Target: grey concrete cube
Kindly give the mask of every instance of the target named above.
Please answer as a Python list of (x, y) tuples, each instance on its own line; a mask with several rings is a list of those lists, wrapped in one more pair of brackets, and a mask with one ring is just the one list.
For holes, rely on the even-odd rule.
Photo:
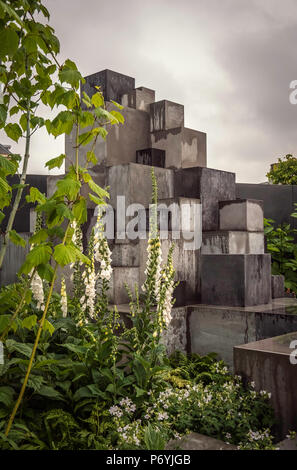
[(114, 267), (113, 270), (112, 279), (110, 285), (111, 287), (109, 291), (109, 303), (117, 305), (122, 304), (129, 303), (129, 297), (125, 285), (127, 285), (130, 290), (134, 292), (135, 285), (139, 285), (139, 267)]
[(150, 104), (150, 132), (163, 131), (180, 127), (184, 125), (184, 106), (167, 100), (161, 100), (163, 101), (155, 102)]
[(151, 147), (162, 149), (166, 151), (166, 162), (165, 164), (167, 168), (185, 168), (199, 166), (206, 166), (207, 158), (207, 152), (206, 143), (207, 137), (205, 133), (180, 126), (176, 128), (151, 132), (150, 137)]
[(202, 246), (201, 250), (202, 254), (264, 254), (264, 232), (231, 231), (204, 231), (202, 238)]
[(180, 196), (200, 199), (202, 204), (202, 218), (203, 230), (208, 231), (218, 230), (219, 226), (219, 209), (218, 205), (219, 201), (227, 200), (235, 198), (235, 174), (228, 172), (212, 169), (200, 167), (196, 167), (176, 170), (174, 174), (174, 193), (176, 197)]
[(135, 79), (117, 72), (116, 72), (107, 69), (88, 76), (84, 77), (86, 81), (81, 87), (81, 92), (85, 91), (89, 96), (91, 96), (98, 91), (95, 87), (99, 85), (104, 96), (105, 101), (109, 101), (113, 100), (119, 103), (121, 102), (121, 97), (126, 93), (132, 91), (135, 87)]
[(263, 202), (258, 200), (248, 199), (235, 199), (237, 200), (223, 201), (219, 201), (219, 210), (220, 230), (237, 230), (258, 231), (263, 232), (264, 228), (264, 221)]
[(122, 105), (125, 107), (129, 107), (143, 111), (150, 112), (150, 104), (155, 102), (155, 91), (144, 87), (139, 87), (123, 95), (122, 98)]
[(240, 306), (250, 306), (269, 303), (271, 300), (271, 258), (269, 254), (261, 254), (259, 255), (248, 254), (244, 255), (201, 255), (201, 293), (202, 303), (213, 305)]

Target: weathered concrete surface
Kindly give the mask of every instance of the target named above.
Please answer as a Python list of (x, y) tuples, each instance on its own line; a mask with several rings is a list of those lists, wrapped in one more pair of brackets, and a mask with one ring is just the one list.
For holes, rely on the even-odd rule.
[(236, 231), (214, 231), (208, 232), (203, 231), (203, 239), (201, 251), (202, 254), (264, 254), (264, 233), (258, 232)]
[(271, 278), (271, 284), (272, 298), (279, 298), (283, 297), (285, 293), (284, 276), (280, 275), (272, 275)]
[(139, 257), (139, 243), (133, 243), (131, 240), (130, 243), (114, 243), (110, 248), (112, 251), (112, 267), (138, 267), (140, 262)]
[[(258, 391), (263, 389), (271, 393), (271, 403), (274, 409), (278, 421), (277, 426), (277, 434), (280, 439), (285, 437), (289, 430), (297, 430), (297, 406), (296, 395), (297, 381), (296, 364), (291, 364), (290, 359), (290, 355), (295, 348), (296, 351), (297, 337), (297, 332), (280, 336), (234, 347), (234, 367), (235, 373), (241, 375), (244, 379), (255, 382), (255, 386)], [(295, 341), (294, 347), (290, 348), (291, 341)]]
[(162, 168), (166, 167), (165, 166), (165, 158), (166, 152), (163, 150), (158, 149), (154, 148), (147, 148), (149, 149), (137, 150), (136, 153), (136, 163), (145, 165), (161, 167)]
[(184, 106), (167, 100), (161, 100), (163, 101), (155, 102), (150, 104), (150, 132), (163, 131), (180, 127), (184, 126)]
[(88, 76), (84, 77), (86, 81), (81, 87), (81, 92), (86, 92), (90, 96), (91, 96), (98, 91), (95, 87), (99, 85), (104, 96), (105, 101), (109, 101), (113, 100), (120, 103), (122, 95), (131, 91), (135, 88), (135, 78), (130, 77), (107, 69)]
[(220, 440), (197, 433), (193, 432), (179, 439), (170, 440), (166, 446), (166, 450), (209, 450), (237, 450), (236, 445), (228, 444)]
[(241, 306), (249, 306), (269, 303), (271, 300), (271, 257), (267, 254), (253, 255), (255, 254), (231, 255), (220, 254), (201, 255), (201, 295), (202, 303), (216, 305)]
[(124, 304), (130, 302), (129, 297), (125, 285), (134, 292), (135, 285), (139, 285), (139, 267), (114, 267), (113, 270), (112, 277), (110, 285), (109, 298), (109, 302), (113, 304)]
[(209, 231), (218, 230), (219, 226), (219, 209), (218, 205), (219, 201), (235, 199), (235, 174), (228, 172), (200, 167), (176, 170), (174, 173), (174, 190), (176, 198), (180, 196), (200, 199), (202, 204), (202, 215), (203, 231)]
[(144, 87), (139, 87), (122, 96), (122, 105), (125, 107), (129, 107), (140, 110), (145, 111), (149, 113), (150, 111), (150, 104), (155, 102), (155, 91)]
[[(148, 207), (151, 203), (152, 192), (151, 173), (151, 168), (147, 166), (134, 163), (123, 165), (116, 165), (109, 168), (108, 175), (108, 186), (110, 186), (110, 204), (114, 207), (116, 207), (116, 196), (125, 196), (126, 200), (126, 208), (129, 204), (136, 203), (142, 204), (144, 207)], [(173, 180), (174, 178), (172, 170), (155, 167), (155, 175), (157, 180), (159, 199), (173, 198)]]
[(219, 201), (219, 208), (220, 230), (237, 230), (263, 232), (264, 228), (264, 224), (263, 219), (264, 215), (263, 208), (263, 202), (255, 200), (242, 200), (239, 199), (231, 201)]
[[(27, 232), (23, 233), (22, 232), (18, 234), (26, 241), (26, 247), (24, 248), (18, 245), (13, 244), (10, 240), (8, 244), (2, 269), (0, 271), (0, 287), (17, 281), (17, 274), (23, 263), (28, 252), (29, 252), (30, 246), (28, 242), (30, 237), (32, 236), (32, 233)], [(0, 240), (0, 248), (2, 242)]]
[(184, 126), (171, 129), (151, 132), (150, 137), (151, 147), (162, 149), (166, 151), (166, 168), (171, 168), (175, 169), (180, 168), (196, 167), (198, 166), (205, 167), (207, 160), (206, 134), (202, 132), (185, 128)]
[[(151, 147), (149, 133), (149, 116), (146, 112), (131, 108), (124, 108), (121, 112), (124, 117), (125, 121), (124, 125), (113, 126), (109, 126), (108, 130), (108, 134), (105, 140), (98, 138), (95, 147), (94, 152), (98, 159), (98, 165), (94, 166), (94, 171), (98, 171), (98, 166), (103, 165), (108, 166), (132, 162), (136, 163), (136, 152), (137, 150)], [(65, 136), (65, 151), (68, 158), (73, 162), (75, 161), (75, 128), (71, 133)], [(92, 143), (80, 148), (79, 155), (79, 165), (85, 166), (87, 152), (91, 150)], [(107, 109), (116, 109), (113, 105), (108, 104)], [(83, 132), (89, 131), (92, 127), (86, 127)], [(66, 170), (70, 163), (66, 159)]]
[(296, 437), (292, 439), (291, 438), (287, 438), (277, 444), (276, 446), (278, 449), (279, 450), (297, 450), (297, 437)]
[(296, 331), (297, 329), (297, 299), (282, 298), (273, 300), (271, 304), (248, 307), (234, 307), (203, 305), (204, 304), (187, 306), (188, 318), (188, 350), (202, 355), (212, 352), (217, 352), (219, 356), (226, 362), (231, 369), (233, 368), (233, 347), (238, 345), (260, 340)]
[(158, 204), (158, 209), (160, 216), (159, 222), (161, 231), (168, 230), (178, 233), (183, 231), (186, 237), (195, 231), (197, 237), (199, 235), (199, 249), (202, 242), (202, 207), (199, 199), (190, 198), (176, 197), (177, 198), (159, 199)]

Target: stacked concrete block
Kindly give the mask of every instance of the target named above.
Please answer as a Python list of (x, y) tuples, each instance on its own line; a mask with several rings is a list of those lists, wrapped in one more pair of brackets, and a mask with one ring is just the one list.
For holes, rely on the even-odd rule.
[(105, 101), (109, 101), (113, 100), (120, 103), (123, 95), (132, 91), (135, 87), (135, 79), (117, 72), (106, 69), (106, 70), (101, 71), (85, 77), (85, 83), (82, 84), (81, 89), (81, 93), (86, 92), (90, 96), (91, 96), (98, 91), (97, 86), (100, 86), (100, 91), (104, 94)]
[(129, 297), (128, 292), (126, 287), (134, 293), (135, 285), (139, 285), (139, 267), (131, 267), (121, 266), (113, 268), (112, 278), (110, 283), (109, 298), (109, 302), (116, 305), (129, 303)]
[(270, 255), (266, 254), (258, 255), (251, 254), (237, 255), (221, 255), (202, 255), (201, 264), (201, 287), (202, 303), (214, 305), (241, 306), (248, 306), (264, 304), (271, 302), (271, 260)]
[(122, 96), (121, 100), (123, 107), (129, 107), (143, 111), (150, 112), (150, 104), (155, 102), (155, 91), (144, 87), (139, 87), (132, 90)]
[(253, 232), (264, 232), (264, 221), (263, 202), (258, 200), (246, 199), (235, 199), (237, 200), (221, 201), (219, 203), (220, 225), (220, 230), (241, 230)]
[(200, 167), (180, 169), (174, 172), (174, 193), (175, 197), (182, 197), (197, 198), (201, 200), (202, 208), (202, 217), (203, 231), (211, 231), (219, 229), (219, 201), (229, 200), (235, 199), (235, 174), (228, 172)]
[(209, 231), (203, 232), (203, 236), (201, 253), (204, 254), (264, 254), (264, 235), (260, 232), (236, 231)]
[(167, 100), (163, 100), (158, 102), (152, 103), (150, 106), (150, 132), (164, 131), (177, 128), (184, 126), (184, 106)]

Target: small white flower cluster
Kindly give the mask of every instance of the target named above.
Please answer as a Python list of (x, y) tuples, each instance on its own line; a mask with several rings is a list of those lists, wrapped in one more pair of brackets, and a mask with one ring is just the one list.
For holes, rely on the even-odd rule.
[(62, 277), (61, 282), (61, 308), (63, 317), (67, 317), (68, 306), (67, 305), (67, 296), (65, 279), (66, 278)]
[(133, 445), (139, 446), (140, 444), (140, 436), (141, 432), (140, 430), (141, 424), (141, 420), (137, 420), (122, 427), (120, 426), (118, 429), (119, 433), (121, 433), (120, 438), (123, 443)]
[(100, 217), (98, 216), (96, 224), (94, 228), (94, 259), (98, 262), (100, 262), (100, 269), (98, 273), (98, 277), (105, 280), (110, 281), (112, 273), (111, 260), (111, 252), (109, 248), (108, 243), (104, 235), (103, 230), (103, 226), (100, 220)]
[(128, 414), (134, 413), (136, 410), (136, 406), (132, 401), (132, 400), (127, 397), (126, 397), (119, 402), (120, 406), (124, 408), (125, 412)]
[(267, 429), (262, 432), (258, 431), (254, 431), (250, 430), (249, 431), (247, 436), (249, 441), (256, 441), (265, 439), (270, 437), (270, 431)]
[(123, 411), (121, 410), (119, 406), (117, 406), (113, 405), (113, 406), (109, 408), (109, 413), (113, 416), (120, 418), (123, 414)]
[(270, 399), (272, 395), (271, 394), (271, 393), (264, 390), (262, 390), (259, 392), (261, 396), (268, 397), (266, 398)]
[(42, 279), (40, 277), (37, 272), (36, 272), (33, 277), (31, 283), (31, 287), (33, 298), (36, 300), (38, 309), (43, 311), (45, 306), (44, 305), (44, 292)]
[(159, 301), (160, 295), (161, 276), (162, 266), (161, 268), (162, 260), (162, 256), (160, 240), (157, 236), (156, 238), (151, 238), (148, 240), (147, 251), (147, 259), (145, 273), (148, 279), (143, 285), (142, 288), (143, 292), (148, 294), (150, 293), (154, 295), (157, 301)]

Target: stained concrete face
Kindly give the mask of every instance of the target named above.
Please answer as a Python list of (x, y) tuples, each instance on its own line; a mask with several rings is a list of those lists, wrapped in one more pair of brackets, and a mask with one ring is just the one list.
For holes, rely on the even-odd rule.
[(250, 200), (238, 200), (240, 199), (232, 201), (221, 201), (219, 204), (220, 230), (242, 230), (259, 232), (263, 232), (264, 229), (263, 220), (264, 215), (263, 210), (263, 205), (262, 201)]
[(178, 127), (167, 130), (163, 130), (151, 132), (150, 136), (151, 146), (155, 148), (159, 148), (166, 151), (166, 168), (184, 168), (200, 166), (205, 167), (207, 162), (206, 141), (206, 135), (205, 133), (185, 128), (186, 127)]
[(284, 297), (285, 292), (284, 277), (285, 276), (279, 275), (272, 275), (271, 278), (271, 284), (272, 298), (279, 298)]
[(295, 393), (297, 386), (297, 376), (296, 369), (297, 365), (290, 362), (290, 356), (292, 352), (297, 346), (290, 347), (292, 341), (297, 345), (297, 332), (284, 335), (234, 347), (234, 369), (236, 373), (244, 377), (244, 379), (255, 382), (256, 391), (265, 390), (271, 393), (271, 403), (275, 411), (277, 422), (276, 426), (278, 438), (284, 438), (289, 431), (297, 430), (297, 405)]
[[(27, 242), (25, 248), (19, 245), (16, 245), (10, 241), (8, 243), (5, 255), (5, 261), (3, 266), (0, 272), (0, 286), (7, 285), (16, 282), (16, 275), (24, 262), (27, 254), (28, 254), (30, 247), (29, 243), (29, 239), (33, 234), (28, 232), (22, 233), (22, 232), (18, 234)], [(2, 240), (1, 239), (0, 246), (1, 248)]]
[(128, 294), (127, 290), (125, 286), (127, 285), (130, 290), (134, 293), (135, 286), (139, 284), (139, 267), (114, 267), (113, 270), (109, 293), (109, 302), (116, 305), (121, 304), (129, 303), (130, 300)]
[(184, 126), (184, 106), (176, 103), (164, 100), (150, 104), (150, 132), (163, 131), (180, 127)]
[(201, 260), (201, 289), (202, 303), (213, 305), (248, 306), (266, 304), (271, 301), (271, 260), (270, 255), (265, 254), (259, 255), (202, 255)]
[(165, 157), (166, 153), (164, 150), (153, 148), (147, 148), (149, 149), (145, 149), (136, 151), (136, 163), (151, 166), (164, 168), (165, 166)]
[[(109, 127), (107, 136), (105, 140), (98, 138), (95, 145), (94, 152), (98, 159), (98, 164), (94, 168), (95, 172), (105, 173), (105, 167), (120, 164), (131, 162), (136, 162), (136, 150), (143, 149), (150, 147), (149, 130), (149, 115), (145, 112), (130, 108), (125, 108), (121, 112), (125, 120), (125, 125), (113, 126)], [(65, 150), (68, 157), (73, 163), (75, 160), (75, 128), (70, 134), (65, 136)], [(85, 167), (87, 152), (92, 149), (92, 143), (80, 148), (79, 155), (79, 164)], [(86, 127), (83, 132), (91, 131), (91, 127)], [(66, 169), (68, 169), (70, 164), (66, 159)], [(109, 105), (107, 107), (109, 111), (114, 105)]]
[(203, 232), (202, 254), (264, 254), (264, 234), (260, 232), (230, 231), (214, 231), (212, 232)]
[[(151, 168), (145, 165), (142, 165), (130, 163), (125, 165), (116, 165), (109, 168), (108, 173), (108, 185), (110, 188), (110, 204), (116, 208), (117, 196), (125, 196), (126, 208), (129, 204), (136, 203), (142, 204), (144, 207), (148, 207), (151, 203), (152, 192), (151, 173)], [(157, 180), (159, 199), (172, 198), (173, 196), (173, 174), (172, 170), (160, 168), (155, 168), (155, 175)]]
[(114, 100), (120, 104), (122, 95), (131, 91), (135, 88), (135, 79), (131, 77), (106, 69), (106, 70), (101, 71), (85, 77), (86, 82), (81, 86), (81, 91), (86, 93), (91, 96), (98, 91), (95, 87), (98, 86), (100, 87), (106, 101)]
[(202, 204), (202, 215), (203, 231), (209, 231), (218, 230), (219, 226), (219, 210), (218, 205), (219, 201), (234, 199), (235, 195), (235, 174), (228, 172), (206, 168), (196, 167), (198, 168), (191, 168), (176, 170), (174, 174), (174, 188), (175, 196), (191, 197), (200, 199)]
[(155, 102), (155, 91), (144, 87), (139, 87), (123, 95), (121, 100), (124, 107), (129, 107), (143, 111), (150, 112), (150, 104)]

